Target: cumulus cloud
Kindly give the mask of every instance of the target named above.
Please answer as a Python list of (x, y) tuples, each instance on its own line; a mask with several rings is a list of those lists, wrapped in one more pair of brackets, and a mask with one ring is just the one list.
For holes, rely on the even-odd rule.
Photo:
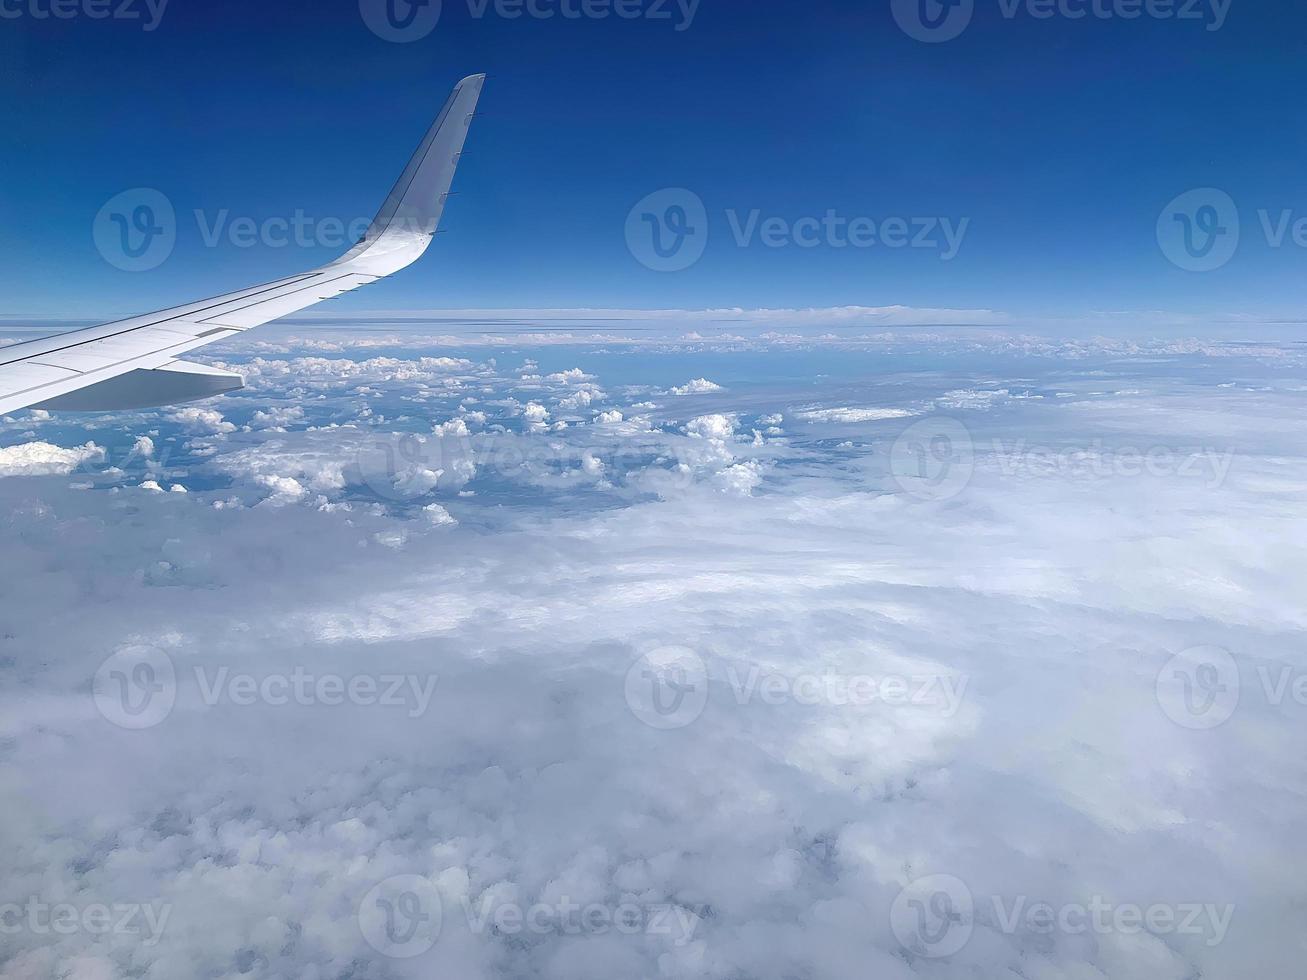
[[(1300, 422), (1307, 367), (1290, 352), (1273, 367), (1252, 353), (1219, 369), (1202, 353), (1167, 361), (1012, 359), (990, 386), (965, 347), (909, 380), (868, 355), (860, 381), (819, 381), (777, 349), (765, 384), (721, 394), (716, 413), (522, 432), (512, 420), (538, 384), (471, 365), (484, 426), (448, 428), (467, 390), (416, 401), (414, 383), (377, 378), (369, 399), (386, 422), (360, 423), (354, 391), (312, 388), (310, 363), (220, 403), (242, 429), (220, 433), (173, 411), (158, 413), (159, 445), (178, 446), (154, 486), (186, 485), (187, 495), (69, 490), (61, 471), (0, 483), (0, 739), (5, 757), (0, 904), (133, 905), (162, 924), (157, 936), (18, 930), (0, 944), (0, 978), (338, 977), (574, 980), (589, 977), (1165, 978), (1296, 975), (1307, 772), (1298, 760), (1304, 710), (1291, 693), (1302, 670), (1305, 463)], [(804, 418), (803, 437), (752, 444), (739, 421), (870, 406), (937, 406), (954, 391), (1066, 392), (1067, 396), (886, 418), (855, 445), (839, 415)], [(1048, 930), (1012, 911), (1098, 900), (1114, 908), (1198, 905), (1197, 929)], [(1227, 649), (1243, 697), (1208, 729), (1160, 679), (1192, 663), (1177, 653)], [(628, 402), (686, 377), (680, 351), (623, 378), (618, 361), (571, 359)], [(271, 392), (290, 400), (297, 389), (325, 395), (282, 432), (243, 428)], [(440, 909), (440, 931), (409, 960), (385, 955), (387, 913), (400, 934)], [(930, 956), (916, 925), (953, 898), (938, 928), (963, 940), (948, 956)], [(52, 447), (7, 430), (0, 454), (48, 456)], [(137, 415), (96, 438), (126, 451)], [(442, 471), (418, 497), (395, 491), (397, 480)], [(1280, 700), (1267, 697), (1261, 675), (1289, 681)], [(595, 910), (587, 926), (566, 918), (574, 905)], [(147, 479), (140, 461), (125, 464), (132, 487)]]
[(0, 448), (0, 478), (18, 476), (67, 475), (85, 463), (104, 459), (104, 450), (90, 441), (79, 447), (64, 448), (45, 442), (33, 442)]
[(457, 522), (442, 505), (435, 503), (426, 505), (423, 509), (424, 515), (428, 522), (437, 526), (447, 526), (456, 525)]
[(712, 414), (694, 418), (686, 424), (686, 431), (693, 436), (706, 439), (724, 441), (734, 435), (736, 428), (736, 421), (734, 417), (721, 414)]
[(229, 433), (236, 431), (236, 426), (225, 420), (223, 414), (215, 409), (195, 407), (187, 407), (174, 412), (169, 416), (170, 420), (182, 426), (187, 432), (202, 433)]
[(263, 429), (284, 429), (291, 424), (302, 421), (305, 417), (303, 406), (277, 406), (268, 409), (255, 412), (251, 420), (251, 425), (256, 428)]
[(670, 389), (672, 394), (679, 396), (717, 392), (724, 390), (721, 386), (705, 378), (699, 378), (689, 382), (682, 386), (677, 386)]
[(269, 475), (262, 475), (257, 478), (258, 484), (271, 492), (264, 502), (272, 506), (280, 506), (298, 501), (304, 498), (308, 492), (305, 487), (292, 477)]

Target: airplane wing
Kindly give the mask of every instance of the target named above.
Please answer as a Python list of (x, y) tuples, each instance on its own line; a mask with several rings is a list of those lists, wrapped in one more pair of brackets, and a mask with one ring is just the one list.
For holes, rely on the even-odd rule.
[(436, 231), (486, 76), (475, 74), (459, 82), (362, 239), (340, 259), (309, 272), (162, 311), (32, 341), (0, 347), (0, 414), (27, 407), (77, 411), (93, 411), (138, 408), (208, 397), (244, 386), (237, 374), (178, 359), (184, 353), (304, 309), (383, 278), (410, 265), (424, 253)]

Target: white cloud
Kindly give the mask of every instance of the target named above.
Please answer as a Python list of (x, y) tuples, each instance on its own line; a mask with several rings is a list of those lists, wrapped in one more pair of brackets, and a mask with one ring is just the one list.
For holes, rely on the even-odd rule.
[[(457, 418), (437, 425), (432, 429), (436, 435), (442, 437), (466, 438), (471, 434), (465, 418)], [(484, 415), (480, 420), (484, 424)]]
[(431, 503), (423, 508), (424, 515), (429, 523), (438, 526), (445, 526), (456, 525), (457, 522), (442, 505), (435, 503)]
[[(376, 413), (399, 417), (426, 442), (351, 424), (309, 432), (243, 432), (170, 456), (167, 474), (192, 488), (187, 502), (146, 508), (145, 496), (0, 480), (0, 578), (6, 585), (0, 645), (0, 741), (6, 748), (0, 905), (35, 895), (76, 904), (141, 902), (171, 909), (158, 944), (88, 933), (6, 935), (0, 978), (335, 977), (581, 978), (590, 976), (1139, 978), (1296, 975), (1307, 773), (1296, 761), (1306, 706), (1264, 697), (1257, 670), (1300, 672), (1307, 523), (1297, 506), (1307, 485), (1300, 419), (1305, 367), (1236, 359), (1226, 373), (1251, 382), (1220, 390), (1203, 353), (1167, 362), (1013, 363), (1008, 390), (1054, 386), (1074, 399), (1018, 400), (976, 418), (962, 488), (943, 500), (908, 481), (891, 448), (909, 420), (886, 419), (872, 452), (837, 451), (818, 439), (748, 445), (737, 424), (797, 404), (927, 404), (974, 383), (965, 355), (909, 382), (869, 357), (865, 382), (806, 378), (721, 396), (720, 414), (522, 433), (507, 420), (531, 395), (513, 378), (487, 377), (475, 390), (501, 431), (436, 432), (464, 394), (433, 403), (402, 402), (413, 386), (377, 382)], [(1115, 903), (1194, 902), (1236, 906), (1229, 932), (1214, 946), (1204, 936), (1003, 931), (994, 901), (1063, 906), (1099, 895)], [(1246, 673), (1240, 707), (1218, 730), (1190, 731), (1159, 706), (1156, 679), (1175, 652), (1206, 643), (1227, 647)], [(363, 938), (356, 911), (375, 883), (409, 873), (429, 881), (443, 901), (443, 930), (431, 950), (409, 962), (382, 958)], [(947, 961), (912, 955), (895, 935), (890, 914), (904, 884), (931, 874), (961, 878), (980, 907), (969, 942)], [(476, 927), (468, 908), (567, 901), (679, 910), (689, 931), (512, 934)], [(238, 703), (229, 686), (204, 699), (224, 667), (229, 679), (385, 675), (434, 680), (425, 711), (404, 683), (398, 705)], [(1080, 476), (1010, 461), (1023, 444), (1140, 450), (1238, 449), (1222, 481), (1110, 469)], [(157, 727), (129, 732), (109, 722), (89, 691), (107, 656), (167, 656), (180, 682), (175, 706)], [(646, 667), (682, 667), (702, 710), (682, 728), (660, 729), (640, 720)], [(440, 503), (386, 493), (408, 465), (429, 473), (468, 464), (479, 492), (458, 498), (459, 524)], [(937, 680), (922, 702), (854, 701), (828, 694), (841, 678)], [(354, 477), (361, 454), (380, 443), (397, 463), (375, 487)], [(314, 417), (349, 419), (355, 394), (344, 390), (312, 407)], [(171, 447), (187, 421), (163, 419), (159, 438)], [(289, 373), (271, 389), (287, 397), (303, 380)], [(684, 377), (684, 353), (658, 367)], [(611, 391), (642, 397), (601, 372)]]
[(918, 413), (911, 410), (896, 408), (873, 408), (840, 407), (824, 409), (814, 409), (799, 411), (796, 416), (804, 421), (815, 422), (858, 423), (908, 417)]
[(304, 420), (305, 416), (303, 406), (277, 406), (255, 412), (251, 420), (251, 425), (258, 429), (283, 429), (288, 426)]
[(270, 491), (271, 495), (265, 499), (265, 503), (274, 506), (281, 506), (299, 501), (307, 496), (308, 491), (295, 478), (284, 476), (271, 476), (266, 475), (257, 477), (258, 484)]
[(672, 394), (679, 396), (717, 392), (724, 390), (721, 386), (704, 378), (700, 378), (691, 381), (682, 386), (670, 388)]
[(223, 414), (217, 410), (195, 407), (187, 407), (174, 412), (169, 416), (170, 420), (183, 426), (188, 432), (201, 433), (227, 433), (234, 432), (236, 428), (235, 424), (225, 421)]
[(579, 368), (573, 368), (564, 371), (550, 374), (545, 377), (546, 381), (557, 383), (573, 384), (585, 381), (591, 377)]
[(686, 430), (690, 435), (706, 439), (723, 441), (732, 437), (736, 430), (736, 421), (734, 417), (721, 414), (711, 414), (694, 418), (686, 424)]
[(724, 489), (742, 495), (748, 495), (762, 483), (762, 465), (756, 461), (751, 460), (727, 467), (719, 473), (717, 479)]
[(29, 476), (68, 475), (84, 463), (103, 460), (104, 450), (90, 441), (80, 447), (64, 448), (45, 442), (30, 442), (0, 449), (0, 477)]

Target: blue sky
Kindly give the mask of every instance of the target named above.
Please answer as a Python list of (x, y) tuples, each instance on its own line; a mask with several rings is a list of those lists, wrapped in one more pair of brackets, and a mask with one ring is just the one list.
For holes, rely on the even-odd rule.
[[(389, 43), (369, 29), (356, 2), (169, 2), (152, 31), (140, 20), (36, 19), (49, 0), (7, 0), (0, 28), (0, 159), (6, 179), (0, 198), (0, 313), (104, 319), (244, 286), (332, 258), (333, 247), (206, 246), (195, 209), (210, 227), (222, 218), (357, 218), (371, 215), (456, 79), (476, 70), (492, 74), (440, 240), (420, 265), (394, 280), (343, 300), (332, 309), (828, 307), (850, 305), (997, 309), (1032, 316), (1132, 309), (1292, 318), (1307, 306), (1307, 247), (1269, 245), (1258, 215), (1307, 217), (1301, 113), (1303, 11), (1233, 0), (1217, 31), (1210, 0), (1193, 7), (1206, 19), (1038, 16), (1011, 0), (977, 0), (972, 22), (956, 40), (926, 44), (901, 31), (887, 2), (731, 3), (702, 0), (689, 23), (673, 1), (666, 20), (504, 18), (493, 4), (479, 17), (467, 0), (446, 0), (438, 27), (415, 43)], [(954, 259), (928, 249), (737, 246), (732, 224), (757, 219), (928, 217), (967, 224)], [(96, 212), (116, 193), (141, 186), (162, 190), (179, 214), (177, 250), (160, 268), (127, 274), (104, 262), (91, 237)], [(623, 233), (631, 207), (644, 196), (670, 186), (690, 189), (705, 203), (710, 238), (702, 259), (685, 271), (658, 274), (633, 258)], [(1238, 251), (1215, 272), (1187, 272), (1166, 259), (1154, 229), (1170, 200), (1204, 186), (1229, 193), (1243, 229)], [(1099, 1), (1118, 14), (1131, 0)]]

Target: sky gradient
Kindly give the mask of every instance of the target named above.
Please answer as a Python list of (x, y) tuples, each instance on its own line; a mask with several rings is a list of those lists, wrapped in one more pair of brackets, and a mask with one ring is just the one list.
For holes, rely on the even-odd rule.
[[(357, 2), (169, 2), (156, 19), (141, 1), (140, 19), (36, 18), (45, 0), (10, 1), (0, 25), (0, 166), (7, 180), (0, 196), (0, 314), (111, 319), (290, 274), (334, 257), (333, 245), (245, 246), (211, 230), (233, 220), (356, 219), (371, 217), (455, 80), (477, 70), (491, 75), (439, 241), (415, 269), (334, 305), (331, 310), (908, 306), (1000, 310), (1031, 317), (1160, 310), (1219, 318), (1233, 313), (1292, 320), (1307, 306), (1306, 254), (1288, 225), (1280, 247), (1269, 242), (1259, 210), (1275, 225), (1307, 216), (1301, 100), (1305, 12), (1244, 3), (1196, 5), (1194, 19), (1119, 16), (1129, 3), (1105, 4), (1076, 20), (1052, 7), (980, 0), (959, 38), (928, 44), (902, 30), (889, 3), (749, 4), (668, 5), (657, 21), (653, 0), (633, 6), (639, 19), (505, 17), (514, 8), (446, 0), (436, 29), (413, 43), (390, 43), (369, 28)], [(142, 186), (162, 191), (178, 214), (176, 251), (159, 268), (136, 274), (113, 268), (95, 248), (95, 216), (115, 194)], [(701, 259), (683, 271), (655, 272), (632, 256), (624, 230), (635, 202), (666, 187), (690, 189), (705, 205), (709, 241)], [(1212, 272), (1182, 270), (1158, 246), (1159, 215), (1179, 194), (1210, 186), (1231, 196), (1242, 232), (1237, 251)], [(833, 213), (839, 221), (925, 218), (965, 230), (950, 260), (931, 248), (835, 247), (822, 235), (815, 246), (767, 245), (761, 232), (767, 219), (816, 222)], [(753, 220), (759, 232), (742, 247), (736, 234)]]

